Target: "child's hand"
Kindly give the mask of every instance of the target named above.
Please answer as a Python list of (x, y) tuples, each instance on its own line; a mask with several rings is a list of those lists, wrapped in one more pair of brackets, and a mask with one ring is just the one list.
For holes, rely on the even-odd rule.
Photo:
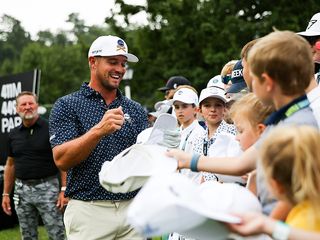
[(190, 168), (190, 164), (192, 156), (192, 155), (181, 150), (177, 149), (172, 149), (167, 152), (167, 156), (175, 158), (178, 162), (178, 167), (179, 169), (184, 168)]
[(239, 217), (240, 217), (242, 221), (238, 224), (232, 224), (228, 223), (226, 224), (231, 231), (239, 234), (243, 236), (247, 236), (256, 235), (263, 233), (272, 233), (272, 231), (276, 223), (273, 219), (269, 218), (261, 213), (255, 212), (251, 212), (249, 213), (244, 213), (235, 215)]

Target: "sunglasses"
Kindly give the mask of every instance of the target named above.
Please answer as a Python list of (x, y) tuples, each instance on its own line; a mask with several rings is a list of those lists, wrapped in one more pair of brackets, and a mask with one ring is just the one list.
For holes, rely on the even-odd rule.
[(229, 73), (228, 75), (222, 76), (222, 81), (224, 84), (228, 84), (231, 79), (231, 75)]

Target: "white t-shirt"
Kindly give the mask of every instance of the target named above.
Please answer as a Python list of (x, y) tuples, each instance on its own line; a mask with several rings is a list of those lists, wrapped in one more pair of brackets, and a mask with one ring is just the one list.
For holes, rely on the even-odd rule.
[[(201, 137), (197, 138), (194, 142), (194, 152), (211, 157), (232, 157), (241, 155), (242, 151), (239, 142), (235, 139), (236, 131), (236, 127), (232, 124), (227, 123), (223, 120), (220, 124), (213, 136), (209, 140), (208, 135), (208, 131)], [(203, 172), (203, 176), (205, 181), (214, 180), (231, 183), (235, 183), (245, 184), (245, 180), (238, 176), (235, 176)]]
[(317, 121), (318, 125), (319, 128), (320, 126), (320, 85), (317, 86), (317, 87), (313, 89), (308, 93), (307, 92), (307, 97), (310, 103), (310, 105), (309, 105), (312, 110), (315, 117)]
[(180, 129), (181, 137), (181, 141), (179, 147), (179, 149), (189, 153), (193, 153), (193, 146), (195, 139), (197, 139), (200, 135), (200, 137), (205, 135), (206, 134), (206, 130), (201, 126), (197, 120), (194, 120), (188, 127), (183, 129), (181, 125)]
[[(194, 120), (191, 125), (190, 124), (187, 128), (183, 129), (182, 126), (180, 127), (181, 139), (179, 149), (189, 153), (193, 153), (194, 151), (194, 143), (197, 138), (202, 137), (206, 134), (206, 130), (201, 126), (197, 120)], [(181, 173), (187, 176), (195, 182), (197, 183), (201, 183), (202, 176), (201, 172), (193, 172), (189, 169), (181, 169), (180, 172)]]

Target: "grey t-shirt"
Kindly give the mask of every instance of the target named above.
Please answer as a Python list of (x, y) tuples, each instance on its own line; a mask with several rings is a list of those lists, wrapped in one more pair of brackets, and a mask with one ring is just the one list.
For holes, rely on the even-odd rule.
[[(284, 125), (305, 125), (312, 126), (319, 129), (317, 122), (310, 107), (306, 107), (299, 110), (290, 116), (285, 119), (280, 121), (277, 125), (269, 125), (259, 139), (255, 144), (256, 149), (259, 150), (264, 140), (269, 133), (274, 127)], [(269, 190), (267, 186), (266, 178), (265, 178), (261, 162), (261, 159), (258, 159), (257, 164), (257, 194), (263, 209), (263, 213), (269, 215), (273, 209), (276, 203), (276, 199), (272, 195)]]

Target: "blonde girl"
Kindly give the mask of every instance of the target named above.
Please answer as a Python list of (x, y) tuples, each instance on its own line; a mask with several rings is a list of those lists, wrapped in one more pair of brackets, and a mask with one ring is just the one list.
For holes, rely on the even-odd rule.
[[(232, 106), (230, 110), (230, 115), (237, 129), (236, 141), (238, 140), (243, 151), (247, 150), (251, 146), (255, 143), (263, 132), (266, 126), (264, 124), (265, 119), (273, 112), (273, 107), (264, 105), (253, 93), (248, 93), (236, 101)], [(247, 187), (256, 195), (256, 173), (254, 169), (248, 176)]]
[(285, 222), (290, 226), (306, 230), (320, 232), (320, 153), (319, 149), (320, 137), (320, 133), (314, 128), (307, 126), (291, 126), (289, 127), (278, 127), (269, 134), (262, 145), (260, 154), (265, 175), (268, 180), (268, 184), (272, 192), (278, 199), (290, 203), (293, 207), (288, 216)]
[(243, 151), (247, 149), (256, 142), (264, 130), (266, 126), (264, 124), (265, 119), (272, 113), (274, 107), (264, 105), (256, 96), (256, 95), (252, 93), (248, 93), (235, 102), (232, 106), (230, 110), (230, 115), (237, 129), (237, 133), (236, 138), (238, 140)]

